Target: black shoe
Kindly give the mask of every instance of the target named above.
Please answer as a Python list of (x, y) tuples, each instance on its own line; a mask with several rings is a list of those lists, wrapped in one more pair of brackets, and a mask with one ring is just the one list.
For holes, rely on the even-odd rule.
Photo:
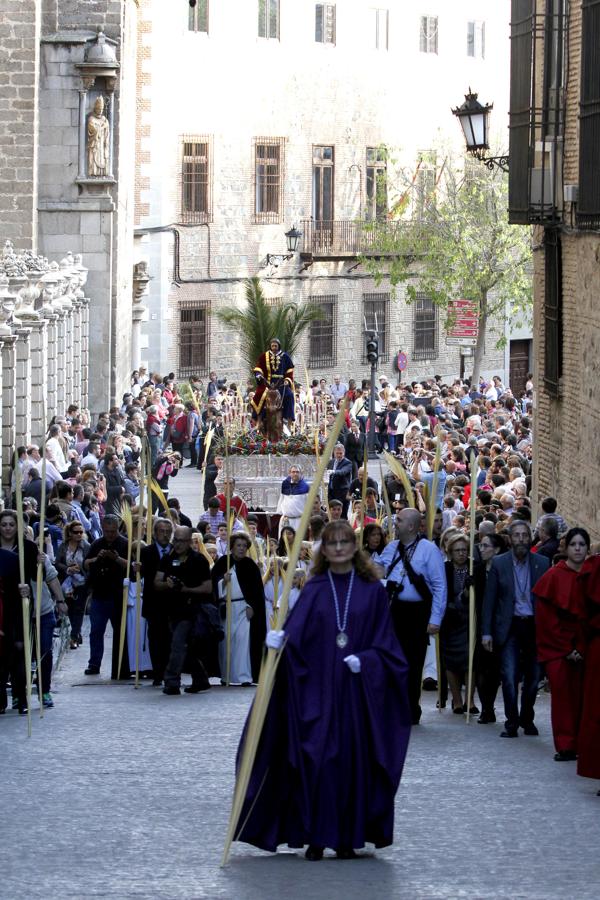
[(152, 683), (152, 686), (155, 687), (159, 687), (162, 685), (163, 681), (162, 679), (156, 678), (155, 678)]
[(483, 711), (477, 720), (479, 724), (487, 724), (496, 722), (496, 717), (494, 712), (489, 712)]
[(422, 687), (423, 691), (437, 691), (438, 687), (438, 683), (434, 678), (428, 677), (423, 680)]
[(338, 859), (345, 859), (343, 860), (356, 859), (357, 855), (352, 848), (340, 848), (336, 850), (336, 855)]
[(241, 685), (243, 687), (250, 687), (252, 686), (252, 682), (242, 682)]
[(320, 861), (323, 857), (324, 848), (312, 845), (309, 845), (305, 853), (305, 858), (310, 861)]
[(27, 715), (28, 713), (28, 709), (27, 705), (23, 705), (19, 704), (18, 711), (19, 715)]
[[(474, 705), (469, 708), (469, 714), (471, 715), (475, 715), (479, 714), (480, 710), (477, 706)], [(466, 711), (466, 705), (465, 707), (465, 713)]]
[(444, 701), (441, 702), (441, 704), (438, 700), (436, 703), (436, 708), (439, 709), (441, 708), (442, 709), (446, 708), (447, 703)]
[(94, 666), (89, 665), (86, 669), (84, 673), (86, 675), (95, 675), (100, 674), (100, 668), (95, 666)]
[(535, 725), (532, 723), (523, 727), (522, 725), (524, 734), (530, 736), (539, 736), (539, 731)]
[(178, 687), (175, 687), (165, 686), (162, 692), (167, 695), (180, 695), (181, 691)]
[(184, 688), (184, 693), (195, 694), (205, 692), (209, 690), (211, 686), (208, 682), (207, 684), (195, 685), (190, 685)]
[(518, 731), (515, 729), (510, 728), (512, 729), (507, 728), (507, 729), (503, 731), (500, 733), (500, 737), (505, 738), (517, 738), (518, 736)]
[(554, 756), (554, 761), (573, 761), (577, 759), (577, 755), (575, 751), (569, 750), (564, 751), (557, 751)]

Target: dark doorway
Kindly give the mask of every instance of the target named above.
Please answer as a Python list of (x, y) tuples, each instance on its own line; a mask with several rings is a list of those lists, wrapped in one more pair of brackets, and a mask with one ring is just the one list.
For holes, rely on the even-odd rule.
[(510, 387), (515, 397), (519, 398), (524, 392), (527, 379), (527, 374), (531, 371), (530, 367), (531, 341), (529, 338), (524, 340), (514, 340), (510, 342), (510, 372), (509, 381)]

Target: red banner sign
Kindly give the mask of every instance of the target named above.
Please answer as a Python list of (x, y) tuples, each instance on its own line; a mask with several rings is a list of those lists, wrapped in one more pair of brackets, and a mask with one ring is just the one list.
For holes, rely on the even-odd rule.
[(447, 343), (452, 344), (459, 344), (466, 345), (475, 344), (477, 340), (479, 324), (477, 304), (472, 301), (463, 299), (459, 299), (450, 301), (448, 309), (448, 317), (452, 324), (449, 326), (447, 334)]

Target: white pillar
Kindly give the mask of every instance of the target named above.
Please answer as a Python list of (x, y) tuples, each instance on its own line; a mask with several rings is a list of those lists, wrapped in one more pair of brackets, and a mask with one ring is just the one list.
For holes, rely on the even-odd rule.
[(83, 409), (88, 409), (89, 401), (89, 306), (90, 302), (89, 298), (85, 297), (81, 300), (82, 308), (81, 335), (81, 397), (80, 404)]
[(50, 314), (44, 313), (47, 320), (47, 385), (46, 404), (47, 416), (50, 418), (57, 413), (57, 375), (58, 353), (58, 315), (55, 311)]
[(16, 445), (15, 423), (16, 411), (16, 350), (17, 334), (2, 336), (3, 345), (2, 350), (2, 481), (4, 486), (10, 489), (11, 471), (12, 460)]
[(64, 415), (66, 408), (66, 356), (65, 352), (66, 348), (66, 312), (62, 310), (57, 312), (58, 319), (57, 324), (56, 357), (56, 404), (52, 414)]
[(17, 444), (28, 444), (31, 440), (31, 356), (30, 337), (31, 331), (30, 327), (19, 326), (16, 330), (17, 339), (16, 346), (16, 410), (15, 437)]
[(31, 348), (31, 437), (32, 441), (39, 444), (43, 439), (48, 424), (47, 409), (48, 381), (48, 323), (44, 318), (34, 322), (30, 322), (31, 334), (30, 340)]

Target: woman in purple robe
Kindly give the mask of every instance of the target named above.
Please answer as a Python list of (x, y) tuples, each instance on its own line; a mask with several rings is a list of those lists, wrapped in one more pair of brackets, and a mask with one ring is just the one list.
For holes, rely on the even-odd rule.
[(407, 665), (390, 620), (388, 598), (380, 582), (378, 570), (358, 546), (350, 523), (336, 520), (325, 527), (313, 571), (285, 625), (285, 631), (269, 632), (267, 646), (283, 647), (274, 688), (240, 820), (241, 826), (236, 839), (273, 852), (284, 842), (295, 849), (307, 845), (306, 859), (320, 860), (326, 847), (336, 851), (338, 858), (349, 859), (368, 842), (383, 848), (393, 841), (394, 802), (409, 742), (411, 716), (407, 692)]

